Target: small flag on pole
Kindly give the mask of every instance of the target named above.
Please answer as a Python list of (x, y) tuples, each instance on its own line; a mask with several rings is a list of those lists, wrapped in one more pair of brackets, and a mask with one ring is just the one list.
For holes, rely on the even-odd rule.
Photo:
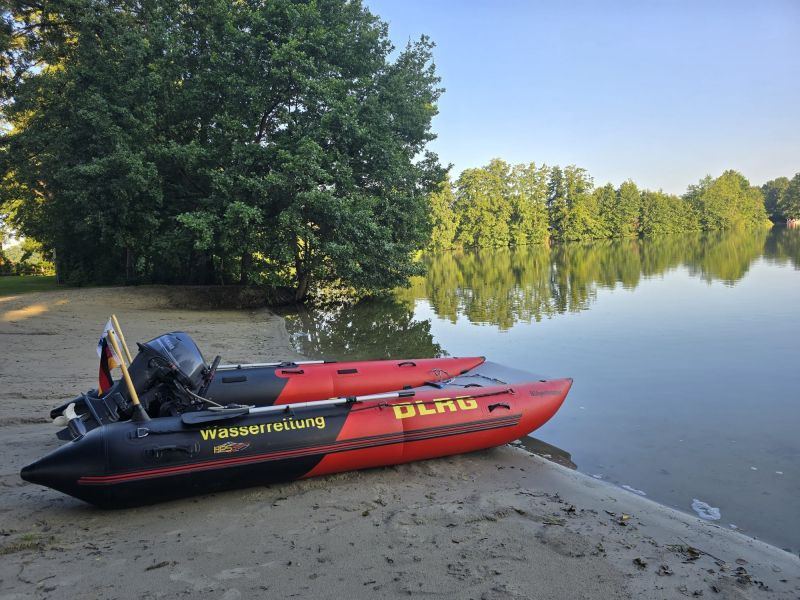
[(110, 318), (104, 328), (97, 345), (97, 353), (100, 358), (98, 391), (101, 396), (110, 389), (114, 382), (111, 373), (112, 369), (118, 367), (121, 363), (121, 359), (117, 356), (107, 338), (107, 332), (114, 329)]

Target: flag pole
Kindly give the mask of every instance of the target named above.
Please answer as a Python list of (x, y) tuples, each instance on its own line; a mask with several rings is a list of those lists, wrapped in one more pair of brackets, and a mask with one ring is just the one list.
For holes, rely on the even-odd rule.
[[(149, 417), (141, 405), (136, 391), (124, 360), (121, 360), (120, 366), (133, 404), (133, 414), (131, 418), (132, 421), (148, 421)], [(109, 329), (106, 334), (116, 354), (121, 357), (119, 345), (116, 340), (113, 329)]]
[[(132, 356), (129, 350), (123, 333), (119, 323), (115, 315), (112, 313), (111, 318), (114, 329), (120, 340), (126, 356), (127, 356), (128, 364), (132, 364)], [(119, 358), (122, 358), (121, 354)]]

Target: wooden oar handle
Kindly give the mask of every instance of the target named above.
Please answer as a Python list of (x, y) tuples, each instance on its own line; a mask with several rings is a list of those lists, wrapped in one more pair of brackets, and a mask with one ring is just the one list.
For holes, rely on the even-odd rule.
[[(120, 366), (134, 407), (139, 407), (140, 403), (139, 398), (132, 381), (124, 360), (121, 359)], [(106, 333), (109, 340), (116, 354), (121, 357), (120, 349), (113, 330), (109, 329)]]

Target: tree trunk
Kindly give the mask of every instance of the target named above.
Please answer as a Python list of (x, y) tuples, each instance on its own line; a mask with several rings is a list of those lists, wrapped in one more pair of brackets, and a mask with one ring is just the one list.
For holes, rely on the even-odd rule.
[(125, 253), (125, 282), (129, 284), (132, 280), (133, 274), (133, 254), (131, 250), (130, 246), (126, 246)]
[(295, 301), (299, 303), (304, 302), (307, 298), (310, 281), (310, 274), (304, 271), (302, 272), (298, 271), (297, 277), (298, 279), (298, 283), (295, 294)]
[(252, 254), (248, 251), (244, 251), (241, 257), (240, 268), (240, 279), (239, 283), (242, 285), (247, 285), (249, 282), (249, 272), (251, 267), (252, 261)]
[(299, 303), (305, 301), (307, 297), (310, 284), (311, 276), (310, 270), (308, 266), (308, 260), (310, 253), (308, 242), (304, 242), (298, 241), (295, 251), (295, 266), (297, 281), (297, 286), (295, 294), (295, 302)]
[(62, 284), (62, 270), (59, 258), (59, 254), (55, 248), (53, 250), (53, 261), (55, 272), (56, 284)]

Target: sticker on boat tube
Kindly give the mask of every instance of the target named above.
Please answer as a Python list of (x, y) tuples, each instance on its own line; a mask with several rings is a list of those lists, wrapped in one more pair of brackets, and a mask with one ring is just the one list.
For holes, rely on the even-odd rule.
[(279, 422), (255, 424), (247, 426), (238, 426), (219, 428), (213, 428), (201, 429), (200, 432), (203, 441), (262, 435), (302, 429), (324, 429), (326, 425), (325, 417), (318, 416), (318, 417), (299, 419), (284, 419)]
[(233, 453), (238, 452), (245, 449), (251, 445), (249, 443), (235, 442), (228, 442), (213, 447), (213, 454), (224, 453)]

